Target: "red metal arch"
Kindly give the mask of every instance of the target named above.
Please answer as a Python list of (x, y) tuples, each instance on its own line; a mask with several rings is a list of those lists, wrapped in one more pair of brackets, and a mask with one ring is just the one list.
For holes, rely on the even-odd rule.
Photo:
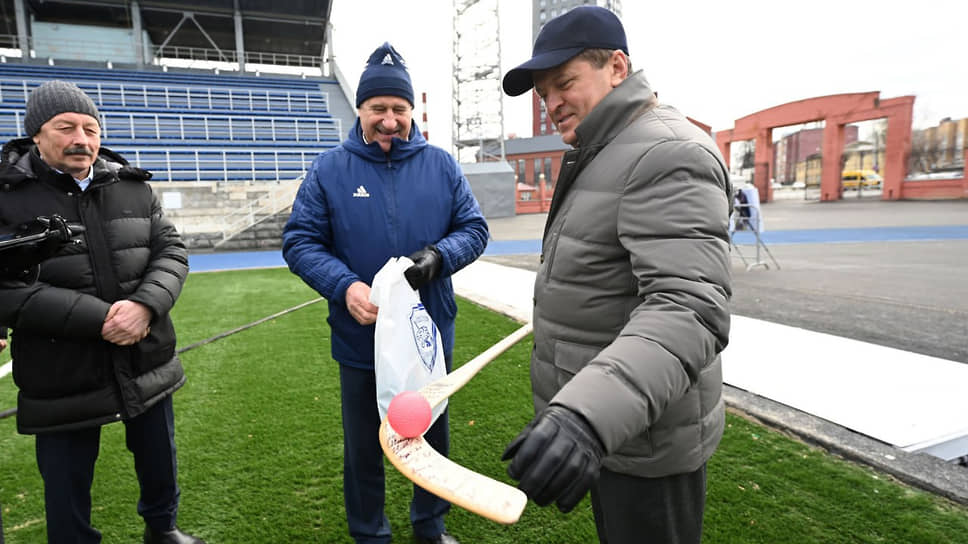
[(716, 142), (725, 159), (729, 162), (731, 142), (755, 139), (754, 182), (758, 189), (761, 201), (772, 201), (772, 188), (769, 181), (773, 176), (773, 153), (772, 130), (775, 128), (817, 121), (825, 121), (822, 149), (821, 200), (840, 200), (840, 168), (844, 145), (844, 125), (872, 119), (886, 118), (888, 122), (882, 200), (896, 200), (902, 197), (902, 184), (907, 172), (907, 161), (910, 148), (914, 95), (881, 100), (879, 92), (870, 92), (838, 94), (811, 98), (788, 103), (757, 112), (736, 120), (733, 129), (716, 132)]

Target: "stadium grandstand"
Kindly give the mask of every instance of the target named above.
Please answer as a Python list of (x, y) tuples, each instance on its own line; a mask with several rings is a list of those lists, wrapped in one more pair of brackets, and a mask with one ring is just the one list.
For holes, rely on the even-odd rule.
[(0, 35), (0, 132), (4, 141), (23, 136), (23, 113), (30, 90), (50, 79), (70, 80), (87, 92), (99, 107), (103, 129), (102, 144), (153, 173), (152, 183), (167, 211), (193, 250), (277, 247), (280, 229), (305, 170), (319, 152), (337, 145), (356, 117), (344, 81), (328, 53), (330, 1), (209, 0), (205, 2), (130, 0), (0, 0), (4, 26)]

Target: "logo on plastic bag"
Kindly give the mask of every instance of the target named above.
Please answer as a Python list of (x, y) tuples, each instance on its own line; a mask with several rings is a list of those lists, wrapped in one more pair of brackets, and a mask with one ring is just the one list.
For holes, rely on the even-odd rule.
[(432, 372), (434, 367), (437, 349), (436, 343), (437, 335), (436, 326), (426, 311), (422, 303), (418, 303), (411, 307), (411, 312), (409, 318), (415, 344), (422, 361), (428, 372)]

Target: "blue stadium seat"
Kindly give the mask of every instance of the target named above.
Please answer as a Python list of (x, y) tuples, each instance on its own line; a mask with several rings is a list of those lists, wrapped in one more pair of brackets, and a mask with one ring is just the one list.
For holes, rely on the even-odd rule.
[(343, 135), (342, 123), (329, 113), (328, 90), (339, 92), (334, 80), (115, 70), (0, 63), (0, 136), (5, 140), (23, 136), (23, 110), (30, 91), (50, 78), (74, 81), (97, 103), (102, 117), (102, 144), (121, 154), (134, 164), (153, 172), (155, 181), (275, 181), (296, 178), (303, 174), (318, 153), (338, 145)]

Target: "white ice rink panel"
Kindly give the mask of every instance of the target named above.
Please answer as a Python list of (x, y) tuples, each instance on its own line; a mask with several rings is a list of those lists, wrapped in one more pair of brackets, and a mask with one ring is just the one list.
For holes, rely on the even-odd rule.
[(964, 400), (968, 385), (968, 366), (957, 362), (802, 329), (734, 315), (729, 345), (723, 354), (723, 382), (822, 418), (895, 446), (915, 451), (930, 445), (953, 441), (959, 442), (968, 435), (968, 420), (965, 416)]
[[(730, 343), (723, 355), (724, 383), (791, 407), (908, 451), (922, 451), (948, 460), (968, 454), (968, 419), (963, 400), (968, 392), (968, 366), (957, 362), (755, 319), (733, 315)], [(460, 295), (522, 321), (531, 320), (535, 272), (478, 260), (453, 276), (455, 290)]]

